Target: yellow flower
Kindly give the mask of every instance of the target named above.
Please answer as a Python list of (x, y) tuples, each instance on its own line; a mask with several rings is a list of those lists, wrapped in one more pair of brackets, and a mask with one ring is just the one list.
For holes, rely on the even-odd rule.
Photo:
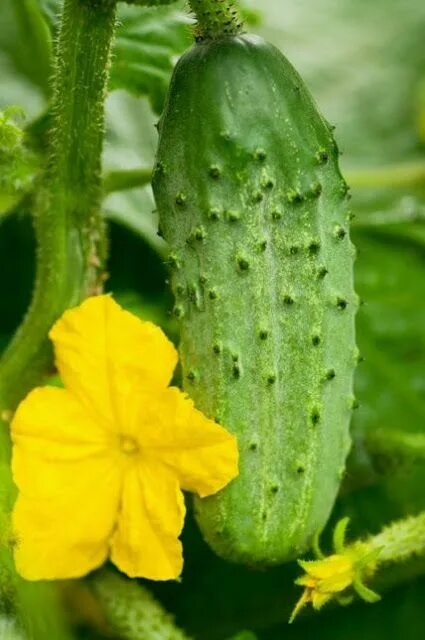
[(294, 619), (304, 605), (311, 602), (314, 609), (318, 610), (336, 594), (344, 590), (352, 584), (355, 576), (353, 561), (348, 556), (335, 554), (323, 559), (312, 561), (299, 561), (300, 566), (305, 570), (306, 574), (296, 580), (296, 584), (306, 587), (304, 591), (295, 607), (291, 617), (290, 622)]
[(177, 360), (176, 350), (159, 328), (149, 322), (143, 322), (123, 309), (108, 296), (97, 296), (64, 313), (49, 334), (54, 344), (57, 365), (65, 388), (44, 387), (34, 389), (19, 406), (12, 422), (14, 480), (19, 490), (12, 519), (17, 540), (15, 559), (18, 570), (26, 579), (61, 579), (81, 576), (102, 564), (108, 557), (129, 576), (163, 580), (178, 578), (182, 569), (182, 548), (179, 539), (185, 514), (182, 489), (198, 493), (202, 497), (215, 493), (237, 475), (237, 446), (235, 438), (196, 409), (186, 394), (169, 385)]
[(336, 524), (333, 535), (334, 554), (326, 557), (321, 552), (318, 539), (315, 540), (313, 548), (317, 559), (312, 561), (298, 561), (299, 565), (305, 570), (305, 575), (297, 579), (295, 583), (304, 587), (304, 591), (293, 611), (289, 621), (291, 623), (306, 604), (311, 602), (314, 609), (318, 610), (330, 600), (336, 598), (340, 604), (348, 604), (352, 599), (352, 595), (340, 594), (350, 588), (365, 601), (371, 603), (379, 601), (380, 596), (365, 585), (364, 580), (372, 577), (376, 569), (380, 548), (370, 548), (367, 542), (358, 541), (346, 547), (345, 539), (349, 518), (343, 518)]

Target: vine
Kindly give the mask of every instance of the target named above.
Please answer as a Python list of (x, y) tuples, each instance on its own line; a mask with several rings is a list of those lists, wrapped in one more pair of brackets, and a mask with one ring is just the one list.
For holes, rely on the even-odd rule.
[(242, 24), (238, 10), (235, 6), (234, 2), (227, 0), (189, 0), (189, 5), (197, 19), (197, 40), (214, 39), (230, 35), (235, 35), (241, 32), (242, 28)]
[(49, 159), (34, 202), (34, 221), (38, 248), (36, 280), (32, 303), (26, 317), (0, 361), (0, 405), (2, 412), (12, 410), (27, 391), (37, 384), (51, 363), (51, 352), (47, 337), (48, 330), (61, 313), (87, 295), (101, 289), (103, 274), (102, 266), (105, 254), (105, 243), (103, 225), (100, 213), (101, 189), (101, 156), (104, 128), (104, 103), (108, 73), (110, 51), (115, 22), (115, 2), (89, 3), (79, 0), (66, 0), (64, 5), (55, 66)]
[[(47, 372), (51, 364), (51, 352), (46, 333), (64, 310), (89, 294), (100, 291), (103, 279), (103, 263), (105, 255), (105, 237), (100, 208), (102, 194), (101, 159), (104, 129), (104, 109), (111, 45), (114, 33), (116, 6), (115, 0), (88, 3), (84, 0), (65, 0), (57, 48), (53, 85), (52, 112), (48, 160), (33, 200), (35, 233), (38, 247), (36, 279), (32, 302), (26, 317), (0, 360), (0, 414), (3, 421), (7, 421), (18, 402)], [(0, 588), (6, 600), (11, 600), (31, 638), (41, 640), (50, 637), (65, 640), (68, 634), (63, 624), (54, 589), (47, 585), (39, 585), (23, 582), (14, 572), (11, 552), (13, 538), (0, 548), (1, 577)], [(6, 428), (0, 428), (0, 513), (5, 532), (14, 493), (9, 464), (10, 446)]]

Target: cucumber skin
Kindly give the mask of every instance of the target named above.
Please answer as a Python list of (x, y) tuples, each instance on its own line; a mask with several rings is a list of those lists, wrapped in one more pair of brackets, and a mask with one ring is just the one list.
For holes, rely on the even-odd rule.
[(153, 183), (162, 234), (171, 247), (169, 262), (175, 302), (174, 313), (180, 320), (180, 353), (185, 389), (205, 415), (215, 418), (238, 437), (241, 475), (217, 495), (195, 502), (196, 517), (206, 541), (222, 558), (254, 566), (267, 566), (291, 560), (305, 551), (326, 523), (338, 491), (350, 445), (349, 424), (354, 401), (352, 385), (358, 354), (355, 344), (355, 315), (358, 303), (353, 287), (354, 248), (348, 234), (347, 186), (338, 169), (338, 151), (330, 129), (296, 71), (275, 47), (250, 34), (195, 45), (177, 62), (159, 129), (160, 137)]

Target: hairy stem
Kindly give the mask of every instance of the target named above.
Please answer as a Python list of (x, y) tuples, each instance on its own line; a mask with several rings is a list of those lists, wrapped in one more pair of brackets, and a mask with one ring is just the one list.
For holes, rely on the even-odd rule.
[[(101, 172), (101, 156), (104, 126), (104, 105), (111, 45), (115, 22), (115, 0), (65, 0), (57, 49), (53, 89), (52, 124), (49, 139), (49, 158), (34, 198), (34, 221), (38, 247), (36, 280), (32, 303), (25, 319), (0, 361), (0, 417), (5, 423), (18, 402), (41, 378), (52, 363), (47, 334), (53, 323), (67, 307), (77, 304), (82, 297), (99, 291), (102, 281), (102, 263), (105, 251), (104, 233), (100, 210), (102, 193)], [(31, 640), (64, 640), (70, 638), (52, 585), (27, 583), (15, 574), (11, 554), (13, 536), (7, 536), (9, 514), (14, 492), (9, 463), (10, 445), (5, 424), (0, 424), (0, 522), (5, 539), (0, 546), (0, 601), (10, 601)]]
[(102, 279), (102, 263), (104, 256), (104, 233), (100, 214), (101, 186), (100, 164), (104, 126), (104, 103), (111, 45), (115, 21), (115, 2), (90, 3), (85, 0), (65, 0), (57, 52), (53, 98), (49, 161), (41, 180), (35, 200), (35, 227), (38, 246), (36, 283), (32, 303), (27, 315), (0, 362), (0, 407), (2, 411), (13, 409), (25, 393), (38, 382), (51, 363), (51, 354), (47, 338), (48, 331), (59, 315), (68, 307), (78, 303), (80, 299), (100, 290)]
[(397, 521), (384, 528), (380, 533), (369, 538), (366, 542), (367, 547), (371, 550), (380, 550), (377, 559), (377, 566), (385, 565), (395, 563), (404, 562), (415, 556), (425, 556), (425, 512), (421, 512), (416, 516)]
[(189, 7), (195, 15), (197, 20), (197, 40), (212, 39), (217, 39), (224, 36), (235, 35), (241, 32), (242, 28), (242, 24), (239, 12), (232, 0), (188, 0)]
[[(335, 528), (333, 538), (334, 553), (326, 558), (317, 547), (318, 560), (300, 563), (306, 574), (295, 582), (304, 586), (304, 591), (297, 603), (290, 618), (291, 623), (299, 612), (307, 603), (311, 603), (316, 611), (326, 603), (342, 596), (349, 596), (348, 604), (352, 599), (348, 588), (366, 602), (373, 603), (381, 599), (379, 594), (371, 590), (365, 582), (378, 581), (383, 589), (403, 581), (404, 575), (396, 570), (407, 566), (413, 562), (416, 566), (416, 575), (423, 573), (425, 554), (425, 511), (417, 515), (393, 522), (379, 533), (364, 540), (358, 540), (348, 545), (345, 544), (345, 535), (349, 519), (345, 518), (339, 521)], [(408, 569), (407, 575), (414, 575), (415, 570)], [(341, 575), (346, 577), (341, 583)]]

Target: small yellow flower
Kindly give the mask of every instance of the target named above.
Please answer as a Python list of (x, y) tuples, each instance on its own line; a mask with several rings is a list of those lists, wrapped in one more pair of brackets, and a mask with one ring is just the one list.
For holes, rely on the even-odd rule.
[(237, 446), (235, 438), (196, 409), (190, 399), (177, 388), (168, 386), (178, 358), (175, 349), (159, 328), (150, 322), (143, 322), (123, 309), (109, 296), (97, 296), (66, 312), (49, 333), (54, 345), (57, 365), (65, 388), (35, 388), (20, 404), (11, 425), (13, 444), (13, 475), (19, 491), (12, 519), (17, 540), (15, 559), (18, 570), (26, 579), (61, 579), (81, 576), (102, 564), (108, 557), (129, 576), (163, 580), (178, 578), (182, 569), (182, 548), (179, 539), (185, 514), (182, 489), (198, 493), (202, 497), (215, 493), (237, 475)]
[(335, 554), (323, 559), (312, 561), (299, 561), (300, 566), (303, 568), (306, 574), (296, 580), (296, 584), (306, 587), (304, 591), (295, 607), (291, 617), (290, 622), (294, 619), (304, 605), (311, 602), (314, 609), (318, 610), (338, 593), (344, 590), (352, 584), (355, 577), (355, 572), (353, 562), (348, 556)]
[(345, 540), (349, 519), (344, 517), (336, 524), (333, 535), (333, 545), (335, 553), (327, 557), (324, 556), (319, 547), (319, 539), (315, 540), (313, 547), (317, 560), (309, 561), (297, 561), (306, 573), (294, 582), (305, 588), (291, 615), (289, 622), (291, 623), (306, 604), (311, 603), (315, 610), (318, 610), (334, 597), (342, 604), (348, 604), (352, 599), (352, 594), (341, 594), (349, 588), (365, 601), (371, 603), (379, 601), (380, 596), (364, 584), (364, 580), (372, 577), (376, 569), (380, 548), (371, 547), (365, 542), (358, 541), (346, 547)]

